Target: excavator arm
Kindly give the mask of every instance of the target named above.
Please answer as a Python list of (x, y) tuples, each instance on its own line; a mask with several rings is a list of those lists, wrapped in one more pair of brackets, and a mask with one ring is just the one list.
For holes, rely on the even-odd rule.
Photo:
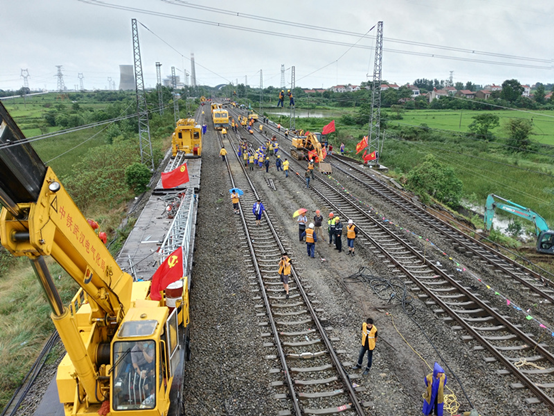
[(497, 208), (517, 216), (533, 222), (535, 226), (535, 230), (537, 237), (542, 233), (548, 231), (549, 229), (548, 225), (545, 219), (538, 214), (531, 210), (518, 204), (493, 194), (489, 194), (486, 201), (485, 213), (484, 218), (487, 231), (490, 231), (496, 207)]

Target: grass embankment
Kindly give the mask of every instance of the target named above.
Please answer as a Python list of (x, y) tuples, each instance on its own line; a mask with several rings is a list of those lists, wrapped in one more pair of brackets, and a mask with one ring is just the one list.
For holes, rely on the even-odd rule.
[[(402, 177), (421, 162), (426, 154), (433, 154), (443, 163), (453, 168), (456, 174), (463, 182), (463, 198), (478, 206), (484, 206), (488, 193), (494, 193), (538, 212), (554, 227), (554, 180), (552, 162), (553, 158), (545, 154), (511, 154), (500, 139), (495, 142), (489, 143), (447, 132), (432, 132), (422, 139), (408, 141), (395, 138), (398, 133), (394, 128), (389, 127), (380, 162), (389, 168), (391, 176)], [(457, 132), (459, 114), (449, 110), (415, 110), (404, 113), (404, 120), (397, 121), (393, 120), (388, 123), (426, 124), (429, 126)], [(368, 126), (342, 126), (339, 119), (335, 117), (337, 132), (330, 135), (330, 141), (338, 151), (341, 141), (345, 143), (348, 155), (355, 157), (355, 147), (361, 137), (368, 134)], [(545, 143), (550, 140), (554, 145), (554, 119), (544, 118), (531, 114), (505, 111), (498, 114), (503, 117), (534, 117), (534, 124), (549, 134), (543, 137)], [(296, 128), (312, 131), (320, 131), (332, 118), (300, 118), (296, 120)], [(502, 120), (497, 134), (502, 137)], [(524, 227), (533, 227), (531, 223), (523, 222)], [(283, 126), (288, 126), (288, 119), (282, 122)], [(467, 113), (479, 113), (464, 111), (464, 119)], [(416, 122), (411, 123), (412, 116)]]
[[(40, 157), (52, 167), (85, 216), (96, 220), (100, 225), (102, 231), (107, 231), (111, 239), (116, 240), (110, 249), (117, 249), (128, 234), (133, 223), (132, 219), (123, 230), (117, 230), (126, 214), (127, 203), (135, 195), (125, 184), (125, 168), (140, 159), (137, 136), (130, 125), (121, 125), (122, 134), (112, 139), (115, 144), (108, 144), (107, 130), (102, 131), (103, 126), (38, 141), (32, 143)], [(0, 408), (3, 408), (30, 368), (42, 346), (54, 329), (50, 316), (50, 307), (28, 261), (24, 259), (4, 262), (0, 260), (0, 332)], [(151, 121), (152, 141), (157, 163), (171, 142), (166, 138), (173, 128), (173, 113), (167, 112), (165, 116), (154, 115)], [(49, 260), (50, 269), (63, 300), (66, 304), (76, 293), (78, 286), (53, 260)], [(63, 153), (82, 143), (82, 145), (65, 154)], [(2, 251), (1, 256), (9, 255)], [(14, 120), (19, 123), (17, 115)]]

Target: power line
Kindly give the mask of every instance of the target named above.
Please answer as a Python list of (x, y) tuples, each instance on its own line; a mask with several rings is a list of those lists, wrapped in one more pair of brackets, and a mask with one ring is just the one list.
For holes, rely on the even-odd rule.
[[(358, 37), (367, 36), (360, 33), (301, 23), (255, 15), (195, 4), (190, 3), (180, 0), (162, 0), (163, 2), (184, 7), (193, 8), (201, 10), (259, 21), (263, 21), (282, 25), (332, 33)], [(446, 46), (400, 39), (383, 37), (384, 40), (391, 43), (397, 43), (409, 45), (467, 53), (474, 55), (479, 55), (511, 59), (548, 63), (553, 63), (554, 59), (547, 59), (526, 57), (514, 55), (482, 51), (471, 49)], [(370, 38), (375, 39), (372, 35)]]
[[(276, 32), (260, 29), (251, 28), (187, 17), (153, 11), (125, 6), (116, 5), (96, 0), (78, 0), (87, 4), (122, 10), (130, 11), (160, 17), (191, 22), (205, 25), (237, 30), (297, 40), (300, 40), (346, 47), (351, 45), (350, 43), (309, 37), (292, 34)], [(388, 53), (394, 53), (415, 56), (429, 57), (433, 58), (486, 64), (491, 65), (509, 66), (525, 68), (551, 70), (553, 66), (544, 66), (493, 61), (478, 59), (473, 59), (419, 52), (405, 50), (389, 49), (383, 49)], [(355, 45), (356, 48), (372, 50), (375, 47), (364, 45)]]

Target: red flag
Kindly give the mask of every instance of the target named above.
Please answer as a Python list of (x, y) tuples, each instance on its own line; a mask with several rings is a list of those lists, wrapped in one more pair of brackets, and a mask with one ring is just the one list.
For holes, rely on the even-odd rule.
[(174, 188), (185, 183), (189, 182), (189, 176), (186, 162), (181, 165), (175, 169), (169, 172), (165, 172), (161, 174), (162, 187), (165, 189)]
[(180, 247), (170, 255), (169, 255), (156, 271), (152, 277), (152, 280), (150, 292), (150, 298), (153, 300), (161, 300), (161, 296), (160, 291), (165, 290), (167, 286), (183, 277), (183, 254), (182, 247)]
[[(362, 150), (367, 147), (368, 143), (368, 136), (364, 136), (362, 140), (356, 145), (356, 152), (357, 154)], [(365, 152), (364, 153), (365, 155)]]
[(308, 152), (308, 159), (312, 159), (316, 157), (317, 157), (317, 151), (315, 150), (313, 150)]
[(324, 135), (328, 134), (332, 132), (335, 132), (335, 122), (334, 120), (331, 122), (323, 128), (322, 133)]
[(371, 153), (366, 155), (366, 152), (368, 151), (364, 151), (363, 158), (364, 162), (366, 162), (366, 163), (377, 158), (377, 153), (378, 152), (374, 151)]

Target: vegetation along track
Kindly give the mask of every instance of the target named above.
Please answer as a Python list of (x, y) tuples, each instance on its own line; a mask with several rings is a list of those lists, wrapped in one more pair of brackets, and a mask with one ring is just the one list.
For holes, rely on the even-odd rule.
[[(521, 331), (522, 325), (510, 323), (509, 316), (503, 315), (486, 300), (481, 300), (479, 294), (474, 294), (442, 266), (438, 266), (428, 258), (409, 240), (405, 233), (389, 223), (383, 223), (382, 218), (368, 209), (354, 197), (335, 188), (325, 181), (319, 180), (311, 182), (311, 190), (334, 212), (345, 220), (352, 219), (358, 227), (361, 238), (372, 253), (390, 268), (395, 277), (410, 279), (409, 283), (417, 285), (410, 290), (417, 292), (422, 291), (419, 297), (439, 315), (446, 322), (457, 322), (451, 329), (467, 331), (467, 335), (461, 336), (464, 341), (477, 341), (474, 351), (485, 350), (491, 354), (484, 358), (485, 362), (500, 362), (505, 368), (496, 372), (500, 376), (513, 374), (520, 382), (510, 384), (513, 389), (529, 388), (535, 397), (525, 397), (528, 404), (543, 402), (554, 410), (554, 401), (547, 393), (548, 389), (554, 388), (554, 355), (546, 349), (546, 345), (533, 340), (531, 335)], [(303, 177), (291, 169), (292, 176), (303, 182)], [(304, 165), (289, 156), (290, 160), (305, 170)]]
[[(245, 235), (245, 242), (249, 250), (252, 264), (253, 273), (251, 286), (259, 286), (252, 291), (261, 293), (254, 299), (261, 302), (256, 308), (266, 308), (266, 313), (260, 311), (259, 316), (267, 316), (269, 322), (262, 322), (262, 327), (269, 326), (271, 331), (262, 335), (268, 338), (273, 335), (274, 343), (266, 342), (266, 346), (275, 348), (277, 355), (267, 355), (267, 359), (278, 359), (282, 368), (270, 370), (275, 374), (282, 373), (286, 381), (277, 381), (272, 384), (276, 386), (285, 384), (289, 391), (288, 396), (292, 404), (293, 413), (288, 409), (281, 411), (279, 415), (333, 414), (340, 412), (347, 414), (366, 415), (362, 407), (370, 404), (359, 402), (356, 395), (356, 388), (351, 381), (357, 376), (349, 376), (343, 367), (333, 344), (334, 339), (329, 337), (317, 314), (323, 311), (313, 308), (318, 300), (312, 300), (313, 294), (308, 293), (310, 286), (304, 286), (298, 270), (292, 265), (289, 286), (290, 299), (286, 299), (278, 273), (278, 263), (283, 253), (288, 252), (269, 216), (266, 211), (260, 226), (256, 226), (252, 215), (247, 215), (258, 198), (256, 190), (241, 162), (230, 134), (229, 137), (230, 145), (225, 147), (233, 150), (235, 158), (227, 157), (227, 167), (232, 186), (246, 191), (241, 199), (240, 219)], [(305, 360), (310, 362), (310, 366), (303, 366), (298, 363)], [(232, 173), (238, 170), (242, 171), (238, 176)], [(287, 395), (283, 394), (276, 397), (285, 399)]]

